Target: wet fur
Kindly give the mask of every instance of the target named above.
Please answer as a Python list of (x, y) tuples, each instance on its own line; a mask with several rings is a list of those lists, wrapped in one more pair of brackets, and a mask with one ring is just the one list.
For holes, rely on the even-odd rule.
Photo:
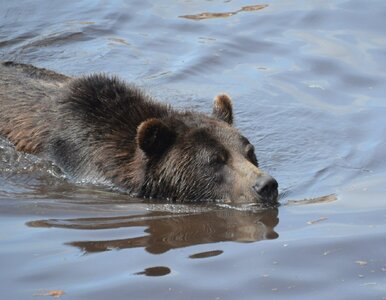
[[(193, 111), (178, 111), (167, 105), (155, 101), (146, 95), (141, 90), (114, 77), (97, 74), (79, 78), (73, 78), (29, 65), (7, 62), (0, 65), (0, 134), (8, 138), (15, 146), (17, 150), (40, 155), (52, 160), (65, 172), (77, 180), (82, 180), (113, 185), (140, 197), (152, 197), (179, 200), (187, 199), (192, 201), (237, 198), (244, 193), (247, 199), (260, 198), (251, 189), (256, 180), (264, 175), (257, 167), (257, 162), (253, 152), (251, 157), (247, 152), (249, 142), (233, 126), (232, 102), (228, 96), (222, 95), (215, 98), (212, 117)], [(251, 170), (247, 175), (243, 170)], [(237, 174), (244, 174), (239, 179)]]
[[(49, 128), (56, 110), (54, 99), (58, 97), (64, 84), (69, 81), (69, 77), (44, 69), (37, 68), (30, 65), (21, 64), (10, 62), (4, 62), (0, 67), (0, 133), (12, 141), (18, 151), (22, 151), (35, 154), (41, 152), (49, 134)], [(33, 103), (30, 99), (34, 99)]]
[[(96, 75), (75, 79), (47, 70), (28, 65), (6, 62), (0, 66), (0, 104), (2, 108), (0, 114), (0, 133), (8, 138), (19, 151), (42, 155), (54, 160), (65, 172), (80, 180), (85, 178), (89, 181), (111, 183), (126, 190), (136, 192), (139, 196), (152, 197), (167, 195), (173, 196), (194, 192), (189, 190), (191, 178), (183, 178), (177, 170), (190, 161), (180, 162), (178, 166), (166, 162), (160, 171), (156, 162), (160, 157), (147, 157), (138, 149), (136, 138), (138, 126), (144, 121), (151, 118), (161, 119), (178, 133), (190, 126), (198, 126), (205, 116), (191, 112), (178, 112), (166, 105), (155, 102), (134, 86), (128, 85), (116, 78), (102, 75)], [(179, 182), (182, 188), (178, 191), (166, 191), (159, 183), (164, 180), (161, 173), (173, 173), (173, 180)], [(205, 143), (206, 136), (198, 136)], [(162, 149), (153, 149), (154, 153)]]

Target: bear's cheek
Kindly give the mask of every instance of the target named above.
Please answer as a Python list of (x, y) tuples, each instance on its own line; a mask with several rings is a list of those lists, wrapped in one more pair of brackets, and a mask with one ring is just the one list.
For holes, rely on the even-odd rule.
[(213, 177), (213, 179), (215, 183), (216, 190), (214, 191), (217, 196), (217, 198), (221, 199), (225, 201), (230, 200), (233, 194), (233, 187), (235, 180), (235, 175), (231, 168), (230, 167), (226, 165), (221, 168), (221, 169), (216, 171)]
[(222, 170), (216, 170), (213, 175), (212, 178), (212, 179), (216, 186), (217, 186), (220, 188), (222, 188), (220, 187), (228, 182), (229, 182), (229, 178), (230, 172), (225, 172)]

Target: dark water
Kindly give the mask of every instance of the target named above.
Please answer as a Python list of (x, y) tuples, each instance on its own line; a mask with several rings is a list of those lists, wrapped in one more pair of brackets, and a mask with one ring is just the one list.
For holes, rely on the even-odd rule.
[[(247, 1), (0, 1), (0, 60), (16, 60), (75, 76), (92, 72), (105, 72), (118, 75), (143, 87), (151, 94), (178, 107), (189, 107), (210, 113), (213, 95), (225, 91), (234, 98), (236, 125), (255, 144), (260, 165), (279, 180), (282, 206), (277, 210), (260, 211), (253, 207), (230, 207), (218, 205), (187, 205), (155, 204), (106, 191), (96, 187), (71, 184), (49, 163), (32, 156), (16, 153), (6, 141), (0, 141), (0, 299), (39, 299), (53, 291), (63, 292), (62, 299), (386, 299), (386, 1), (267, 1), (259, 3)], [(293, 201), (331, 195), (336, 195), (314, 201)]]

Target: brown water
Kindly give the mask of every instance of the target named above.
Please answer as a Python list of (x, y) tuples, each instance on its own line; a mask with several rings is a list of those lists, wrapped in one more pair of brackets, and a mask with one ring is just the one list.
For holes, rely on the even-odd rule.
[[(96, 187), (76, 185), (63, 178), (54, 166), (33, 156), (16, 153), (6, 141), (0, 141), (0, 298), (5, 300), (50, 298), (52, 292), (64, 299), (386, 299), (386, 2), (382, 0), (366, 1), (227, 1), (4, 1), (0, 2), (0, 60), (17, 60), (71, 75), (99, 72), (116, 74), (145, 88), (153, 95), (178, 107), (188, 107), (210, 113), (213, 96), (220, 92), (228, 92), (234, 99), (237, 126), (255, 144), (260, 165), (279, 180), (281, 196), (279, 209), (262, 211), (253, 206), (235, 207), (220, 205), (180, 205), (152, 203), (113, 193)], [(337, 195), (310, 201), (293, 201), (331, 195)]]

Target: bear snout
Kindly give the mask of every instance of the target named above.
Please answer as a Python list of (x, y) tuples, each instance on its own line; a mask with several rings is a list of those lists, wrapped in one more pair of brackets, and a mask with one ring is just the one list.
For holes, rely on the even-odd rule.
[(273, 202), (277, 200), (278, 194), (278, 183), (272, 176), (268, 175), (264, 175), (259, 177), (257, 181), (253, 187), (253, 190), (262, 198), (263, 202)]

